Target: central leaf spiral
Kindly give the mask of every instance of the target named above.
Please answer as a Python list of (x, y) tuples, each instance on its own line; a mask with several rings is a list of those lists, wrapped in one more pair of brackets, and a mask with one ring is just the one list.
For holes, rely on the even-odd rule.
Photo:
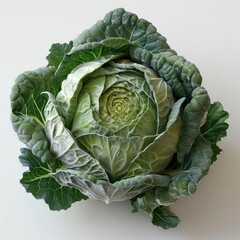
[(125, 126), (131, 127), (137, 120), (137, 116), (142, 114), (143, 108), (141, 104), (144, 100), (148, 101), (146, 96), (141, 96), (138, 92), (134, 90), (130, 84), (125, 82), (121, 82), (115, 84), (105, 92), (102, 95), (99, 100), (100, 103), (99, 116), (101, 120), (101, 124), (107, 128), (109, 128), (113, 133)]

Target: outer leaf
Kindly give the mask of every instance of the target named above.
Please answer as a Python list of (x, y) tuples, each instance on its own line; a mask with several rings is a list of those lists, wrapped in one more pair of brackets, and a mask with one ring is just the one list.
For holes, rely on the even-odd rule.
[(138, 176), (131, 178), (123, 179), (112, 184), (112, 183), (104, 181), (100, 181), (94, 182), (90, 179), (84, 177), (83, 175), (76, 171), (72, 171), (71, 169), (61, 169), (55, 173), (54, 177), (61, 185), (73, 187), (78, 189), (90, 198), (92, 199), (101, 200), (107, 203), (115, 201), (121, 201), (128, 200), (132, 198), (141, 193), (151, 189), (157, 186), (168, 186), (170, 178), (168, 176), (152, 174), (143, 176)]
[(151, 67), (163, 77), (172, 88), (175, 95), (179, 97), (187, 96), (191, 96), (192, 91), (197, 87), (201, 85), (202, 78), (198, 70), (195, 65), (187, 61), (182, 57), (176, 55), (175, 51), (171, 49), (166, 42), (166, 38), (159, 34), (154, 26), (144, 19), (139, 19), (135, 14), (127, 12), (123, 8), (116, 9), (105, 16), (104, 20), (98, 22), (94, 26), (80, 34), (74, 41), (74, 47), (89, 42), (100, 42), (107, 38), (118, 38), (118, 37), (127, 39), (132, 42), (138, 44), (139, 47), (130, 47), (130, 56), (133, 60), (144, 64), (149, 67)]
[(202, 78), (198, 70), (195, 65), (187, 61), (182, 57), (176, 55), (175, 51), (171, 50), (166, 42), (166, 38), (159, 34), (154, 26), (144, 19), (139, 19), (135, 14), (127, 12), (123, 8), (116, 9), (105, 16), (104, 20), (98, 22), (92, 27), (81, 34), (75, 39), (74, 44), (75, 48), (80, 45), (91, 42), (100, 42), (107, 38), (124, 38), (134, 43), (138, 44), (139, 47), (130, 47), (130, 56), (133, 60), (144, 64), (149, 67), (151, 67), (163, 77), (173, 89), (175, 95), (179, 97), (187, 96), (191, 96), (192, 91), (197, 87), (201, 85)]
[(145, 212), (150, 215), (152, 219), (152, 223), (157, 226), (159, 226), (165, 229), (176, 227), (180, 221), (178, 217), (173, 213), (171, 211), (169, 207), (161, 206), (157, 203), (156, 198), (154, 191), (155, 190), (151, 190), (144, 193), (144, 197), (140, 197), (132, 199), (131, 201), (133, 208), (133, 212)]
[(152, 222), (154, 225), (162, 227), (163, 229), (167, 229), (175, 227), (179, 224), (180, 221), (178, 217), (171, 211), (169, 207), (162, 206), (158, 206), (160, 207), (155, 208), (152, 213), (151, 215), (152, 217)]
[(32, 193), (35, 198), (39, 199), (43, 199), (49, 206), (50, 210), (57, 210), (66, 209), (70, 207), (72, 203), (78, 201), (87, 199), (88, 198), (78, 190), (70, 187), (62, 186), (52, 177), (52, 173), (46, 164), (42, 163), (40, 159), (33, 155), (30, 150), (26, 149), (21, 149), (22, 154), (19, 158), (23, 165), (29, 167), (29, 171), (25, 172), (21, 181), (22, 185), (25, 187), (26, 191)]
[(221, 152), (221, 150), (217, 145), (216, 143), (221, 140), (222, 137), (226, 136), (226, 132), (229, 125), (225, 122), (229, 115), (223, 108), (220, 102), (216, 102), (212, 104), (211, 105), (207, 114), (207, 118), (205, 123), (201, 128), (201, 132), (204, 138), (209, 141), (211, 142), (212, 148), (214, 154), (211, 161), (215, 161), (217, 159), (217, 155)]
[(45, 119), (43, 115), (43, 111), (47, 101), (47, 98), (41, 94), (44, 91), (49, 91), (51, 86), (50, 79), (54, 73), (54, 69), (51, 67), (47, 67), (45, 68), (41, 68), (35, 71), (30, 72), (26, 72), (18, 76), (15, 84), (12, 90), (11, 97), (12, 112), (11, 118), (14, 130), (16, 131), (20, 140), (27, 145), (27, 147), (31, 149), (34, 155), (41, 158), (43, 162), (50, 161), (51, 159), (51, 155), (49, 151), (49, 144), (44, 132)]
[(222, 137), (226, 136), (226, 131), (228, 127), (228, 124), (224, 121), (228, 118), (229, 114), (225, 111), (224, 112), (223, 107), (220, 102), (216, 102), (210, 105), (207, 115), (207, 118), (205, 124), (202, 126), (201, 131), (201, 132), (205, 139), (211, 142), (216, 142), (220, 141)]
[[(171, 181), (167, 187), (158, 187), (154, 190), (147, 191), (141, 196), (132, 200), (133, 211), (136, 212), (143, 211), (151, 214), (157, 206), (168, 206), (172, 204), (181, 197), (193, 194), (196, 190), (197, 184), (204, 175), (207, 174), (209, 168), (211, 164), (211, 159), (213, 153), (211, 149), (210, 143), (205, 141), (203, 137), (198, 137), (195, 142), (189, 154), (189, 159), (190, 163), (189, 165), (189, 169), (185, 171), (180, 169), (176, 173), (172, 178)], [(178, 218), (174, 215), (173, 215), (176, 219), (172, 222), (178, 223)]]
[(155, 191), (153, 190), (149, 190), (151, 191), (146, 191), (142, 196), (136, 197), (132, 199), (131, 198), (131, 202), (133, 209), (132, 211), (133, 213), (138, 212), (145, 212), (149, 214), (151, 214), (155, 208), (159, 206), (160, 205), (156, 202)]
[(196, 140), (189, 154), (190, 169), (184, 171), (180, 170), (176, 175), (172, 177), (172, 180), (167, 188), (158, 188), (155, 193), (156, 195), (156, 201), (161, 205), (166, 205), (164, 206), (170, 205), (178, 199), (183, 196), (191, 195), (195, 192), (197, 188), (197, 184), (201, 179), (205, 175), (206, 175), (211, 164), (211, 159), (213, 155), (213, 151), (212, 151), (210, 143), (206, 141), (200, 135)]
[(135, 44), (136, 45), (129, 48), (130, 57), (136, 62), (142, 63), (147, 66), (152, 68), (163, 78), (164, 78), (171, 87), (175, 95), (179, 97), (188, 96), (189, 98), (195, 88), (201, 85), (202, 78), (198, 70), (195, 65), (187, 61), (183, 57), (177, 56), (175, 52), (170, 48), (166, 42), (166, 38), (159, 34), (154, 26), (146, 20), (140, 19), (134, 14), (125, 11), (124, 9), (120, 8), (121, 9), (116, 9), (105, 16), (104, 20), (100, 21), (88, 30), (86, 30), (75, 39), (74, 44), (74, 49), (87, 44), (92, 45), (90, 44), (96, 45), (106, 39), (111, 38), (113, 39), (113, 46), (116, 38), (125, 39)]
[[(171, 87), (175, 95), (180, 97), (185, 96), (191, 97), (192, 92), (195, 88), (201, 86), (202, 78), (197, 67), (193, 64), (187, 61), (186, 59), (171, 52), (162, 52), (164, 53), (159, 53), (152, 56), (150, 64), (155, 71), (157, 71), (160, 76), (164, 78)], [(136, 59), (136, 55), (142, 58), (145, 54), (143, 49), (142, 51), (138, 50), (139, 53), (133, 55)]]
[(98, 161), (81, 149), (79, 147), (72, 136), (69, 130), (65, 128), (63, 120), (60, 116), (58, 112), (58, 106), (54, 96), (49, 93), (48, 92), (49, 100), (45, 108), (44, 114), (46, 118), (46, 124), (45, 128), (46, 134), (50, 143), (50, 149), (55, 155), (61, 161), (70, 168), (76, 169), (82, 173), (93, 177), (99, 180), (108, 180), (108, 177), (105, 171), (99, 163)]
[(213, 152), (212, 161), (213, 162), (217, 160), (217, 155), (221, 153), (222, 150), (216, 145), (218, 144), (212, 144), (211, 147)]
[(53, 44), (50, 49), (50, 54), (46, 57), (49, 63), (48, 66), (54, 66), (56, 68), (58, 67), (66, 53), (70, 52), (70, 51), (73, 45), (73, 43), (71, 42), (67, 44), (67, 43), (62, 44), (58, 43)]
[(176, 53), (172, 51), (167, 50), (167, 51), (154, 54), (146, 49), (138, 47), (132, 47), (130, 50), (130, 56), (132, 60), (137, 62), (142, 63), (149, 67), (153, 68), (159, 75), (161, 77), (170, 85), (173, 92), (175, 96), (182, 97), (186, 96), (191, 97), (192, 91), (197, 87), (201, 85), (202, 78), (197, 67), (193, 64), (189, 62), (184, 58), (180, 56), (176, 55)]
[(154, 26), (150, 23), (144, 19), (140, 19), (134, 14), (126, 11), (122, 8), (118, 8), (110, 12), (105, 16), (104, 20), (99, 21), (93, 26), (90, 29), (86, 30), (76, 38), (74, 42), (74, 46), (76, 46), (90, 42), (100, 42), (105, 39), (110, 38), (119, 38), (127, 39), (138, 44), (138, 45), (143, 46), (149, 51), (153, 52), (157, 52), (169, 49), (169, 47), (166, 42), (166, 38), (159, 34)]
[[(170, 51), (162, 52), (157, 54), (153, 54), (145, 49), (145, 48), (136, 47), (130, 49), (130, 56), (132, 60), (137, 62), (142, 63), (149, 67), (150, 67), (156, 71), (159, 75), (161, 77), (170, 85), (173, 92), (175, 96), (179, 97), (183, 97), (187, 95), (185, 91), (184, 87), (181, 82), (181, 77), (178, 76), (178, 73), (176, 68), (175, 70), (174, 63), (176, 62), (181, 70), (184, 65), (184, 61), (179, 61), (182, 57), (177, 56), (174, 52)], [(174, 61), (171, 61), (173, 57)], [(190, 76), (189, 77), (191, 80)]]
[(203, 123), (205, 119), (206, 113), (210, 105), (210, 99), (208, 94), (206, 90), (202, 87), (197, 87), (192, 93), (192, 98), (190, 102), (185, 108), (183, 114), (183, 126), (182, 126), (180, 139), (178, 145), (178, 150), (177, 155), (179, 163), (183, 162), (185, 156), (190, 150), (193, 144), (195, 139), (199, 133), (200, 132), (200, 128)]
[(33, 118), (38, 122), (43, 125), (45, 121), (43, 114), (43, 110), (47, 101), (47, 98), (40, 94), (44, 91), (50, 91), (50, 83), (49, 79), (53, 76), (55, 70), (51, 67), (44, 67), (46, 68), (41, 68), (35, 71), (28, 72), (22, 73), (24, 74), (19, 75), (14, 86), (13, 87), (11, 95), (11, 101), (12, 111), (14, 114), (22, 116), (22, 115), (27, 116)]
[[(78, 46), (77, 48), (73, 48), (71, 52), (65, 55), (61, 63), (58, 68), (54, 77), (54, 81), (56, 85), (56, 88), (60, 89), (62, 81), (66, 79), (67, 75), (76, 67), (79, 65), (84, 63), (93, 61), (101, 57), (115, 57), (116, 58), (127, 54), (127, 50), (130, 46), (135, 44), (129, 42), (127, 46), (126, 43), (127, 42), (123, 42), (121, 48), (119, 44), (116, 45), (120, 48), (107, 47), (105, 46), (101, 43), (87, 43), (83, 45)], [(114, 45), (114, 38), (112, 41), (113, 47)]]
[(18, 117), (17, 115), (13, 114), (12, 113), (11, 118), (12, 122), (14, 130), (15, 130), (19, 138), (19, 140), (23, 142), (29, 148), (30, 148), (33, 154), (38, 157), (44, 162), (48, 162), (52, 160), (52, 155), (50, 152), (50, 147), (49, 143), (45, 134), (44, 128), (33, 118), (26, 116), (22, 116)]

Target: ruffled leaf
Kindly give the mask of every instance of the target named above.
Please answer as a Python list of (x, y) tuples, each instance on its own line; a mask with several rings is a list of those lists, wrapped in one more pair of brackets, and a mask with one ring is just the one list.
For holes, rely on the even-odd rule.
[(145, 192), (144, 197), (132, 198), (131, 203), (133, 208), (133, 212), (144, 212), (148, 214), (149, 214), (152, 219), (152, 222), (154, 225), (162, 227), (163, 229), (167, 229), (172, 228), (177, 226), (180, 221), (178, 217), (171, 211), (169, 207), (163, 206), (159, 206), (159, 205), (156, 200), (156, 197), (153, 189), (152, 191)]
[(34, 71), (25, 72), (17, 77), (15, 84), (12, 89), (11, 98), (11, 102), (12, 112), (17, 115), (23, 116), (27, 116), (33, 118), (41, 124), (44, 125), (45, 120), (43, 115), (43, 111), (48, 98), (40, 94), (44, 91), (50, 91), (51, 85), (50, 79), (54, 73), (54, 69), (51, 67), (44, 67), (46, 68), (41, 68)]
[(27, 147), (31, 149), (33, 154), (38, 157), (42, 159), (42, 162), (51, 161), (51, 154), (49, 150), (49, 144), (44, 131), (45, 118), (43, 114), (44, 108), (48, 99), (40, 93), (44, 91), (51, 91), (51, 82), (50, 80), (54, 73), (54, 69), (51, 67), (44, 67), (46, 68), (41, 68), (35, 71), (26, 72), (18, 76), (12, 90), (11, 96), (11, 100), (12, 112), (11, 119), (14, 129), (18, 135), (20, 141), (21, 141), (27, 145)]
[(161, 186), (163, 187), (168, 185), (171, 178), (165, 175), (150, 174), (143, 176), (138, 176), (131, 178), (126, 179), (122, 179), (116, 182), (112, 183), (105, 181), (100, 180), (96, 182), (77, 171), (69, 169), (61, 169), (54, 173), (54, 178), (62, 185), (76, 188), (89, 197), (89, 198), (103, 201), (109, 203), (115, 201), (121, 201), (128, 200), (140, 194), (157, 186)]
[(90, 29), (86, 30), (81, 34), (74, 40), (74, 46), (76, 46), (90, 42), (100, 42), (105, 39), (112, 38), (122, 38), (134, 42), (152, 52), (159, 52), (170, 48), (166, 42), (166, 38), (159, 34), (154, 26), (150, 23), (144, 19), (140, 19), (134, 14), (126, 11), (122, 8), (118, 8), (110, 12), (105, 16), (103, 20), (99, 21), (94, 25)]
[(201, 132), (204, 138), (210, 142), (212, 147), (213, 153), (212, 162), (216, 160), (217, 159), (217, 155), (221, 152), (221, 149), (217, 146), (217, 142), (221, 140), (221, 138), (227, 135), (227, 130), (229, 125), (225, 122), (229, 115), (226, 111), (224, 111), (223, 107), (220, 102), (216, 102), (210, 105), (207, 115), (207, 118), (205, 123), (201, 128)]
[(62, 186), (53, 178), (52, 173), (47, 164), (42, 163), (40, 159), (32, 154), (30, 150), (26, 149), (21, 149), (22, 154), (19, 158), (22, 164), (29, 167), (29, 171), (26, 171), (23, 175), (23, 177), (20, 182), (25, 187), (26, 191), (32, 193), (33, 196), (38, 199), (43, 199), (48, 205), (51, 210), (60, 210), (70, 208), (71, 204), (77, 201), (85, 200), (88, 198), (78, 190), (70, 187)]
[[(159, 206), (168, 206), (172, 204), (176, 201), (181, 197), (190, 195), (194, 193), (197, 188), (197, 184), (201, 179), (205, 175), (206, 175), (211, 164), (211, 159), (213, 154), (210, 143), (206, 141), (203, 137), (199, 136), (196, 140), (189, 154), (189, 168), (185, 170), (176, 170), (175, 175), (173, 175), (171, 180), (168, 186), (164, 187), (158, 187), (154, 190), (147, 191), (142, 195), (133, 199), (132, 201), (133, 211), (136, 212), (142, 211), (150, 214)], [(174, 224), (171, 226), (177, 225), (179, 221), (177, 217), (173, 214), (170, 212), (169, 218), (170, 217), (169, 221), (172, 220)], [(162, 226), (161, 222), (155, 222)], [(164, 209), (168, 212), (170, 209)], [(159, 213), (160, 209), (158, 209), (157, 212)], [(158, 217), (158, 214), (155, 216)]]
[[(107, 47), (105, 46), (101, 43), (87, 43), (74, 48), (69, 53), (65, 55), (54, 76), (54, 81), (56, 86), (59, 90), (60, 92), (62, 81), (66, 79), (68, 74), (75, 68), (79, 65), (85, 63), (90, 62), (102, 57), (106, 57), (117, 58), (121, 56), (127, 55), (127, 54), (129, 47), (135, 45), (134, 43), (128, 42), (128, 44), (127, 45), (125, 41), (123, 42), (118, 42), (117, 47), (119, 48), (114, 48), (115, 39), (112, 39), (112, 43), (113, 47)], [(110, 39), (108, 45), (110, 45)]]
[(169, 207), (162, 206), (158, 206), (160, 207), (155, 208), (151, 214), (152, 218), (152, 222), (154, 225), (162, 227), (163, 229), (167, 229), (176, 227), (178, 225), (180, 221), (178, 217), (171, 211)]
[(201, 180), (203, 176), (207, 174), (210, 166), (211, 165), (211, 161), (213, 154), (210, 143), (206, 141), (203, 137), (200, 136), (196, 138), (194, 145), (193, 145), (188, 157), (189, 159), (189, 169), (182, 170), (176, 171), (176, 174), (172, 178), (172, 180), (167, 188), (157, 188), (155, 194), (156, 192), (156, 196), (157, 202), (161, 205), (170, 205), (174, 202), (181, 197), (193, 194), (197, 188), (197, 183)]
[(45, 131), (48, 139), (50, 143), (50, 149), (61, 162), (69, 167), (79, 171), (83, 173), (99, 180), (108, 180), (108, 177), (105, 171), (101, 166), (97, 160), (87, 153), (81, 149), (80, 149), (75, 140), (72, 136), (69, 130), (65, 128), (63, 119), (60, 116), (58, 112), (58, 106), (54, 96), (47, 92), (49, 98), (48, 102), (45, 108), (44, 114), (46, 119)]
[(70, 52), (70, 51), (73, 45), (73, 42), (69, 42), (71, 43), (63, 43), (65, 44), (56, 43), (52, 45), (49, 51), (50, 51), (50, 54), (46, 57), (48, 61), (48, 66), (54, 66), (56, 68), (58, 67), (66, 53)]
[(192, 93), (192, 99), (191, 99), (189, 104), (184, 108), (183, 115), (183, 126), (182, 126), (180, 139), (178, 145), (178, 150), (177, 155), (179, 163), (183, 162), (184, 158), (188, 153), (190, 150), (195, 140), (195, 139), (200, 132), (200, 128), (204, 122), (207, 111), (210, 105), (210, 99), (208, 94), (206, 90), (202, 87), (197, 87)]
[(14, 114), (11, 115), (11, 119), (13, 126), (13, 127), (16, 132), (18, 136), (20, 141), (24, 143), (29, 148), (30, 148), (33, 154), (38, 157), (44, 162), (48, 162), (49, 163), (52, 159), (52, 155), (50, 151), (50, 146), (46, 136), (45, 133), (43, 126), (33, 118), (26, 116), (18, 116)]

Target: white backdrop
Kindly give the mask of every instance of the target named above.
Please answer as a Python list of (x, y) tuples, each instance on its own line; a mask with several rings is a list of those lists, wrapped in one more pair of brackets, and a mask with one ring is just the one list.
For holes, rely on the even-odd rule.
[[(240, 132), (239, 128), (240, 80), (240, 1), (226, 0), (172, 0), (168, 1), (156, 0), (130, 0), (89, 0), (85, 1), (75, 0), (62, 1), (58, 0), (0, 0), (0, 70), (1, 83), (0, 88), (1, 101), (0, 134), (0, 240), (7, 240), (17, 239), (31, 240), (50, 239), (54, 240), (77, 239), (97, 240), (124, 239), (137, 239), (194, 240), (207, 239), (216, 240), (227, 239), (231, 240), (240, 239), (240, 152), (239, 140)], [(104, 16), (107, 12), (118, 7), (122, 7), (153, 23), (161, 34), (167, 37), (170, 46), (187, 59), (197, 65), (203, 77), (203, 83), (212, 98), (212, 102), (219, 99), (230, 114), (228, 137), (221, 142), (221, 146), (224, 150), (208, 174), (200, 183), (197, 191), (193, 196), (179, 200), (172, 208), (182, 220), (178, 228), (166, 231), (152, 225), (147, 215), (141, 214), (131, 214), (131, 205), (127, 202), (106, 205), (103, 203), (90, 200), (74, 204), (68, 211), (51, 212), (42, 200), (36, 200), (18, 183), (24, 170), (18, 160), (19, 148), (23, 146), (18, 140), (16, 135), (13, 131), (9, 120), (10, 108), (9, 95), (16, 76), (26, 70), (33, 70), (47, 63), (45, 59), (51, 44), (55, 42), (63, 43), (75, 38), (83, 30), (89, 27)]]

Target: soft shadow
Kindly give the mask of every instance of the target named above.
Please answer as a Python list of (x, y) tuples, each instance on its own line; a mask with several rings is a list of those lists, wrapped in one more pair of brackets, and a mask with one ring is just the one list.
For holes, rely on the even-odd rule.
[(239, 236), (240, 218), (240, 206), (239, 208), (240, 198), (239, 183), (240, 183), (238, 170), (240, 167), (240, 162), (237, 158), (238, 154), (237, 155), (238, 148), (233, 148), (233, 144), (224, 146), (224, 150), (215, 164), (211, 167), (208, 175), (199, 183), (197, 192), (192, 196), (179, 200), (172, 208), (176, 214), (180, 217), (181, 221), (177, 229), (178, 235), (184, 235), (188, 239), (214, 239), (219, 239), (223, 239), (223, 235), (228, 239), (234, 239), (229, 236)]

